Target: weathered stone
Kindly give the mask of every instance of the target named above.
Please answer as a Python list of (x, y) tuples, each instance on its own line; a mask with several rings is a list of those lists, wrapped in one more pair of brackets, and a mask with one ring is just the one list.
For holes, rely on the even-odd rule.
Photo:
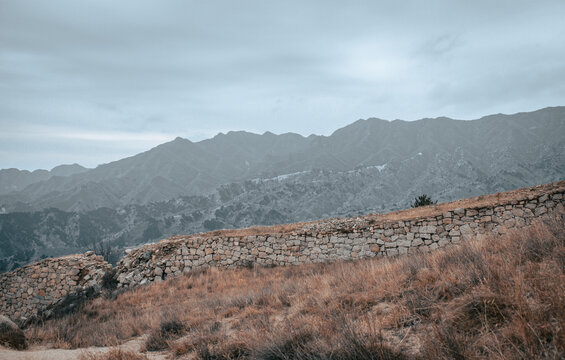
[(397, 243), (399, 247), (410, 247), (411, 243), (411, 241), (409, 240), (399, 240)]
[(423, 234), (434, 234), (436, 231), (436, 226), (421, 226), (419, 230), (420, 233)]
[(546, 208), (543, 206), (536, 208), (534, 212), (534, 213), (535, 216), (539, 216), (544, 214), (547, 213), (547, 208)]
[(462, 233), (458, 230), (453, 229), (453, 231), (452, 229), (449, 233), (450, 236), (460, 236), (461, 234)]
[(142, 259), (144, 261), (149, 261), (151, 259), (152, 255), (152, 251), (146, 251), (148, 252), (144, 252), (142, 256), (139, 258)]
[(464, 224), (466, 225), (461, 226), (459, 230), (460, 230), (461, 234), (461, 235), (469, 237), (470, 236), (474, 233), (473, 232), (471, 228), (468, 224)]
[(440, 239), (437, 243), (439, 247), (441, 247), (445, 246), (449, 244), (449, 240), (445, 238), (441, 238), (443, 239)]
[(471, 217), (476, 216), (478, 215), (478, 211), (474, 209), (467, 209), (466, 212), (466, 216)]
[(399, 253), (397, 248), (388, 248), (390, 249), (386, 249), (386, 252), (387, 256), (395, 256), (399, 254)]
[(459, 208), (456, 209), (454, 209), (453, 212), (455, 215), (461, 216), (465, 215), (465, 209)]
[(418, 246), (423, 245), (424, 243), (422, 239), (418, 238), (419, 239), (414, 239), (411, 244), (411, 246), (415, 247)]

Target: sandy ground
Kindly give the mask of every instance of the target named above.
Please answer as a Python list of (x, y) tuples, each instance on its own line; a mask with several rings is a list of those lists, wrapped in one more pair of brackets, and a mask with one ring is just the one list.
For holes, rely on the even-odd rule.
[[(109, 351), (111, 349), (107, 347), (93, 347), (78, 349), (54, 349), (43, 346), (39, 346), (31, 347), (27, 350), (23, 351), (17, 351), (0, 346), (0, 360), (72, 360), (79, 359), (84, 354), (101, 354)], [(146, 337), (138, 337), (127, 342), (119, 346), (120, 349), (138, 352), (141, 345), (144, 341)], [(150, 359), (159, 360), (166, 359), (165, 353), (149, 352), (144, 354)]]

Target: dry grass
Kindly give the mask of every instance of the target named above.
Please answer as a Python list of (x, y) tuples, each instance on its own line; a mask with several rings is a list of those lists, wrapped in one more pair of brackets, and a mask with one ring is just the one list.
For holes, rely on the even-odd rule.
[(108, 352), (101, 354), (86, 353), (80, 356), (79, 360), (148, 360), (147, 356), (131, 351), (123, 350), (116, 348), (111, 348)]
[(32, 343), (50, 343), (62, 347), (112, 346), (142, 334), (151, 334), (145, 344), (146, 350), (166, 349), (174, 358), (229, 359), (245, 358), (268, 359), (403, 359), (407, 358), (470, 359), (556, 359), (565, 357), (565, 237), (563, 221), (554, 221), (500, 237), (485, 238), (432, 253), (400, 258), (290, 267), (223, 270), (211, 269), (123, 293), (113, 300), (100, 298), (93, 301), (78, 313), (29, 328), (26, 335)]

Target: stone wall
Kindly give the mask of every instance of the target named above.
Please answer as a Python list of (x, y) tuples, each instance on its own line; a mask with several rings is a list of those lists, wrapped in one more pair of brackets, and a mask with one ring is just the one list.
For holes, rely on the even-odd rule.
[(393, 256), (410, 253), (433, 250), (451, 244), (455, 244), (485, 233), (503, 233), (506, 229), (528, 226), (533, 219), (547, 217), (556, 211), (564, 214), (564, 201), (565, 182), (556, 183), (507, 193), (490, 195), (456, 202), (388, 214), (384, 216), (368, 216), (346, 219), (333, 219), (304, 224), (289, 231), (284, 226), (278, 231), (273, 227), (211, 233), (170, 239), (129, 251), (118, 265), (119, 287), (128, 287), (158, 281), (203, 267), (216, 267), (229, 268), (251, 264), (280, 266), (329, 261), (357, 259), (379, 256)]
[[(215, 267), (228, 268), (253, 265), (289, 265), (342, 260), (349, 260), (381, 256), (394, 256), (432, 250), (451, 244), (456, 244), (482, 234), (503, 234), (507, 229), (528, 226), (534, 219), (552, 216), (556, 213), (565, 214), (565, 181), (534, 187), (381, 215), (373, 215), (344, 219), (330, 219), (313, 222), (235, 230), (227, 230), (195, 235), (175, 237), (152, 244), (129, 250), (116, 267), (118, 286), (124, 288), (156, 282), (204, 267)], [(15, 319), (31, 316), (68, 294), (99, 283), (102, 276), (112, 266), (90, 252), (85, 254), (49, 259), (0, 275), (0, 313)]]
[(66, 295), (99, 283), (104, 273), (113, 267), (91, 251), (84, 254), (45, 259), (39, 262), (25, 266), (8, 273), (0, 274), (0, 313), (10, 317), (15, 320), (32, 316)]

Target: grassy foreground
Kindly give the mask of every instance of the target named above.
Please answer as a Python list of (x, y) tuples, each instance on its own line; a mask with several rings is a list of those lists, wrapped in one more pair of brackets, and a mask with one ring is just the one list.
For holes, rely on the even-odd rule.
[(32, 344), (51, 344), (63, 348), (116, 345), (135, 336), (149, 334), (140, 355), (116, 350), (95, 359), (144, 359), (143, 351), (165, 351), (173, 358), (222, 359), (252, 358), (257, 359), (555, 359), (565, 358), (565, 228), (561, 219), (545, 223), (538, 223), (525, 230), (510, 231), (504, 236), (486, 237), (432, 253), (406, 257), (290, 267), (225, 270), (210, 269), (122, 293), (114, 299), (98, 299), (86, 304), (76, 313), (27, 328), (26, 335)]

